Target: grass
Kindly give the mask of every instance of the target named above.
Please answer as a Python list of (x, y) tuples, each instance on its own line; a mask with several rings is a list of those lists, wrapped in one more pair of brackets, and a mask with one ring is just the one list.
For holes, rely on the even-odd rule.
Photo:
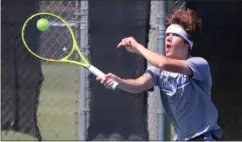
[[(79, 67), (74, 65), (60, 64), (42, 64), (42, 71), (44, 75), (44, 80), (39, 100), (38, 117), (38, 124), (43, 140), (79, 140), (79, 117), (78, 113), (76, 116), (75, 112), (79, 110), (79, 105), (80, 107), (79, 100), (80, 100), (79, 87), (80, 86), (79, 81), (80, 76)], [(32, 137), (21, 133), (11, 132), (6, 133), (1, 131), (1, 140), (36, 140)]]
[[(79, 136), (80, 132), (79, 128), (80, 122), (80, 116), (74, 113), (79, 110), (80, 102), (79, 104), (80, 96), (79, 90), (80, 86), (79, 81), (80, 76), (79, 75), (79, 67), (74, 65), (60, 64), (42, 64), (42, 71), (44, 75), (44, 80), (39, 100), (40, 101), (38, 111), (38, 124), (43, 140), (79, 140)], [(11, 131), (7, 133), (1, 131), (1, 140), (12, 140), (16, 141), (23, 140), (36, 140), (34, 137), (20, 133), (13, 132)], [(171, 129), (171, 135), (173, 135), (173, 129)]]

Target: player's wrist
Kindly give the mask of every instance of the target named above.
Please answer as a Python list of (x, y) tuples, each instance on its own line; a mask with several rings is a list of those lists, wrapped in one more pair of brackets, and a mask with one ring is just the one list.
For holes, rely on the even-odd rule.
[(118, 84), (118, 88), (122, 89), (122, 91), (125, 87), (125, 83), (124, 79), (123, 79), (119, 77), (117, 77), (116, 81)]
[(143, 45), (139, 44), (136, 46), (137, 51), (138, 49), (138, 54), (142, 55), (142, 52), (145, 47)]
[(116, 82), (119, 84), (123, 84), (123, 79), (119, 77), (117, 77)]

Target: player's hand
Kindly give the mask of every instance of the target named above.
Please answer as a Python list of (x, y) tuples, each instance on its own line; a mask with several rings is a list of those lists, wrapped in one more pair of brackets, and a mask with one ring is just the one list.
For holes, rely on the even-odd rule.
[(106, 74), (103, 78), (99, 77), (95, 78), (101, 82), (101, 84), (103, 84), (106, 88), (111, 89), (114, 81), (118, 82), (119, 83), (121, 79), (117, 76), (111, 73)]
[(126, 50), (132, 53), (140, 54), (139, 49), (137, 48), (143, 47), (132, 37), (128, 37), (123, 39), (122, 40), (117, 46), (117, 48), (119, 48), (123, 46), (127, 49)]

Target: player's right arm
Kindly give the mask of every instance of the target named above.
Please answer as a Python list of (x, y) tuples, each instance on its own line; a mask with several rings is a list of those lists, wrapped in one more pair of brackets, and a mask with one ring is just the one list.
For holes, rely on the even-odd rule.
[(99, 80), (100, 80), (103, 85), (108, 88), (111, 88), (113, 81), (117, 81), (119, 83), (118, 88), (119, 88), (125, 91), (132, 93), (139, 93), (143, 91), (145, 91), (152, 88), (155, 85), (153, 81), (152, 80), (152, 76), (150, 74), (146, 73), (143, 74), (143, 75), (136, 79), (124, 79), (120, 78), (115, 75), (111, 73), (107, 73), (103, 79), (99, 78), (96, 79)]

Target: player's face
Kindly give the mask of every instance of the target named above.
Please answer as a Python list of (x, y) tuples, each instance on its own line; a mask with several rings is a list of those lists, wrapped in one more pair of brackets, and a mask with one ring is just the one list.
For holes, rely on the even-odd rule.
[(182, 37), (177, 34), (169, 33), (166, 34), (165, 45), (165, 52), (167, 57), (178, 59), (181, 58), (182, 55), (186, 55), (187, 54), (189, 45), (185, 41)]

